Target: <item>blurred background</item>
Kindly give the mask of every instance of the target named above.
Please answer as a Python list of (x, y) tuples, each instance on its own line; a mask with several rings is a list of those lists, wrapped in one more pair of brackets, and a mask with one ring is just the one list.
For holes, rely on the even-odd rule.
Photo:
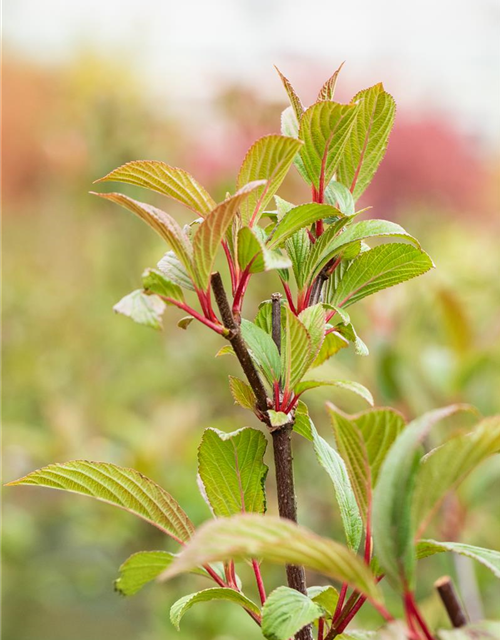
[[(122, 210), (87, 195), (94, 180), (131, 159), (158, 159), (190, 170), (219, 200), (231, 189), (246, 150), (258, 136), (279, 131), (280, 113), (288, 105), (273, 63), (288, 76), (306, 104), (311, 104), (324, 80), (344, 61), (337, 98), (348, 101), (357, 91), (381, 81), (399, 104), (396, 124), (385, 160), (362, 202), (374, 206), (369, 216), (396, 220), (420, 239), (438, 267), (428, 275), (363, 301), (351, 314), (359, 333), (370, 349), (370, 358), (360, 358), (347, 348), (326, 365), (334, 377), (355, 379), (371, 388), (378, 404), (399, 407), (409, 419), (426, 410), (455, 401), (473, 402), (485, 414), (500, 412), (500, 263), (499, 238), (500, 98), (500, 3), (496, 0), (427, 0), (405, 4), (393, 0), (338, 2), (281, 0), (143, 1), (113, 0), (7, 0), (4, 4), (3, 91), (4, 325), (3, 444), (5, 482), (51, 462), (85, 458), (132, 466), (158, 481), (179, 500), (196, 524), (210, 516), (196, 486), (196, 450), (205, 426), (231, 431), (253, 422), (230, 399), (226, 377), (238, 369), (232, 358), (213, 358), (222, 343), (199, 326), (177, 329), (178, 312), (168, 310), (163, 335), (112, 314), (113, 303), (138, 286), (143, 268), (155, 265), (165, 248), (147, 227)], [(169, 606), (180, 596), (207, 586), (201, 578), (183, 577), (171, 584), (150, 586), (129, 600), (112, 592), (118, 566), (135, 550), (173, 548), (156, 530), (126, 514), (89, 500), (35, 488), (4, 489), (3, 582), (4, 640), (127, 640), (260, 638), (248, 618), (230, 604), (200, 605), (186, 615), (180, 634), (168, 623)], [(472, 475), (456, 498), (448, 500), (432, 534), (498, 549), (500, 520), (499, 464), (494, 460)], [(459, 579), (476, 614), (500, 618), (498, 582), (484, 569), (443, 556), (421, 562), (419, 592), (425, 613), (435, 625), (445, 622), (432, 588), (433, 579), (448, 572)], [(332, 488), (305, 441), (295, 443), (300, 520), (324, 534), (342, 538)], [(330, 399), (349, 412), (363, 407), (342, 394), (319, 391), (308, 398), (317, 427), (331, 441), (323, 403)], [(275, 275), (256, 277), (244, 311), (253, 318), (257, 303), (279, 287)], [(123, 187), (126, 192), (162, 206), (186, 223), (191, 218), (181, 207), (158, 196)], [(293, 169), (280, 194), (298, 204), (310, 196)], [(282, 578), (281, 569), (268, 570), (270, 587)], [(377, 621), (367, 608), (360, 623)], [(277, 512), (270, 489), (270, 512)]]

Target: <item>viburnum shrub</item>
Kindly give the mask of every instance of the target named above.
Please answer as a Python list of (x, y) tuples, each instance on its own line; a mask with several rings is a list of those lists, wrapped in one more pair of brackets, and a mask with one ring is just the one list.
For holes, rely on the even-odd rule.
[[(417, 240), (395, 222), (378, 219), (360, 219), (356, 203), (370, 183), (384, 155), (395, 115), (395, 102), (380, 83), (357, 94), (348, 105), (334, 101), (338, 69), (321, 89), (316, 102), (305, 110), (288, 80), (280, 74), (291, 104), (282, 114), (282, 135), (268, 135), (256, 141), (245, 156), (237, 177), (235, 192), (218, 204), (188, 172), (157, 161), (132, 161), (118, 168), (97, 182), (121, 182), (156, 191), (185, 205), (196, 217), (183, 228), (167, 212), (119, 193), (95, 194), (131, 210), (158, 233), (169, 248), (156, 267), (143, 272), (141, 287), (124, 297), (114, 309), (141, 324), (160, 329), (167, 306), (182, 310), (181, 329), (196, 320), (226, 341), (218, 353), (235, 356), (245, 379), (230, 376), (229, 387), (233, 400), (257, 416), (262, 429), (244, 427), (229, 434), (210, 427), (204, 431), (198, 453), (199, 487), (214, 517), (196, 531), (186, 512), (167, 491), (137, 471), (102, 462), (78, 461), (49, 465), (9, 484), (51, 487), (89, 496), (120, 507), (154, 525), (180, 545), (175, 553), (163, 550), (137, 552), (122, 564), (115, 588), (130, 596), (154, 579), (167, 580), (186, 571), (206, 576), (215, 586), (182, 597), (171, 607), (171, 620), (177, 628), (187, 610), (200, 601), (227, 600), (235, 603), (260, 626), (263, 636), (271, 640), (388, 637), (409, 639), (499, 637), (496, 622), (460, 629), (461, 636), (429, 629), (414, 598), (417, 560), (447, 550), (476, 559), (500, 577), (500, 552), (458, 543), (422, 538), (430, 519), (443, 500), (479, 463), (500, 450), (500, 417), (482, 418), (471, 432), (456, 432), (439, 446), (423, 454), (427, 434), (439, 420), (473, 408), (460, 404), (432, 411), (408, 423), (394, 409), (373, 407), (371, 392), (357, 382), (325, 379), (314, 373), (320, 365), (350, 344), (360, 356), (369, 352), (351, 322), (347, 309), (371, 294), (428, 272), (434, 265)], [(333, 486), (345, 536), (343, 542), (323, 537), (298, 524), (292, 460), (292, 437), (307, 440)], [(308, 413), (304, 395), (325, 384), (359, 394), (371, 407), (357, 415), (347, 415), (329, 403), (327, 410), (336, 446), (320, 436)], [(284, 295), (274, 293), (261, 303), (253, 319), (244, 318), (243, 305), (250, 281), (273, 269), (278, 272)], [(312, 201), (294, 205), (276, 194), (292, 164), (310, 187)], [(386, 622), (377, 633), (344, 631), (365, 602), (375, 608)], [(267, 467), (262, 460), (269, 440), (273, 448), (279, 515), (265, 515)], [(385, 580), (401, 595), (405, 619), (396, 622), (384, 602), (379, 582)], [(464, 613), (449, 582), (438, 585), (453, 625), (464, 625)], [(287, 584), (267, 593), (263, 571), (269, 563), (286, 565)], [(247, 562), (253, 568), (259, 601), (250, 599), (236, 572), (235, 562)], [(307, 587), (305, 569), (338, 584)], [(228, 265), (226, 281), (214, 269), (215, 258), (222, 250)]]

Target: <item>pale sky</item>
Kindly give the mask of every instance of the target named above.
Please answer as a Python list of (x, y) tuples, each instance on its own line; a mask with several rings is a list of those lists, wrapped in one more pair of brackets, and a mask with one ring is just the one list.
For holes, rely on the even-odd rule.
[(281, 91), (271, 65), (279, 64), (291, 79), (307, 76), (308, 69), (320, 66), (322, 70), (333, 70), (343, 60), (347, 61), (345, 70), (353, 86), (369, 85), (382, 79), (402, 107), (424, 107), (441, 112), (469, 134), (493, 149), (500, 147), (500, 0), (343, 0), (180, 0), (3, 0), (5, 51), (17, 50), (45, 62), (61, 62), (83, 47), (124, 56), (150, 83), (159, 96), (162, 86), (169, 86), (168, 97), (179, 105), (211, 96), (214, 77), (237, 80), (255, 87), (258, 78), (260, 91), (274, 95)]

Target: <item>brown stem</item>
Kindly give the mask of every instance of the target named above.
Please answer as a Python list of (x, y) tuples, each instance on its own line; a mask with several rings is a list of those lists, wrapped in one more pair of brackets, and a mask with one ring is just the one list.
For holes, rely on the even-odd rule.
[(313, 284), (313, 288), (310, 296), (308, 306), (312, 306), (318, 303), (321, 299), (321, 295), (324, 283), (328, 280), (328, 276), (323, 269), (319, 274), (315, 280)]
[(452, 625), (457, 628), (467, 625), (467, 616), (459, 600), (451, 580), (448, 576), (444, 576), (435, 582), (435, 587), (437, 590), (445, 607)]
[(211, 281), (215, 299), (220, 312), (223, 323), (228, 332), (227, 338), (232, 346), (257, 400), (257, 408), (259, 412), (259, 418), (263, 423), (270, 424), (267, 417), (268, 403), (266, 391), (252, 360), (250, 354), (242, 337), (239, 326), (235, 322), (223, 284), (221, 277), (219, 273), (213, 273)]
[[(297, 507), (294, 483), (292, 446), (291, 439), (292, 423), (272, 432), (273, 446), (279, 515), (297, 523)], [(281, 295), (274, 293), (272, 297), (272, 337), (279, 351), (281, 351)], [(304, 567), (295, 565), (286, 565), (287, 582), (290, 587), (306, 595), (306, 584)], [(295, 640), (313, 640), (312, 628), (309, 624), (295, 635)]]

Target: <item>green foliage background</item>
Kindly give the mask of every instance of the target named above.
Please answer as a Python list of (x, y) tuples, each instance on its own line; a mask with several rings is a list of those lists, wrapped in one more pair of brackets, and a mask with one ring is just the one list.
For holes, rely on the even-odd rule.
[[(143, 268), (154, 265), (164, 252), (160, 240), (131, 215), (87, 195), (93, 180), (133, 157), (162, 159), (197, 173), (191, 163), (198, 143), (187, 119), (177, 119), (148, 104), (137, 80), (104, 61), (85, 58), (55, 73), (12, 62), (5, 82), (17, 83), (5, 112), (13, 127), (5, 142), (21, 148), (6, 176), (4, 231), (4, 477), (7, 481), (50, 462), (82, 458), (107, 461), (139, 469), (171, 491), (197, 525), (210, 515), (196, 487), (196, 451), (205, 426), (230, 431), (244, 426), (249, 417), (231, 401), (226, 377), (238, 369), (231, 358), (213, 358), (222, 341), (195, 323), (185, 332), (175, 326), (181, 314), (169, 308), (163, 335), (114, 315), (110, 309), (120, 297), (138, 286)], [(364, 360), (346, 348), (328, 365), (334, 377), (353, 379), (370, 387), (378, 405), (392, 404), (410, 417), (452, 401), (469, 401), (486, 414), (500, 412), (500, 254), (497, 247), (498, 221), (468, 210), (452, 212), (417, 202), (394, 213), (399, 221), (419, 238), (436, 263), (437, 271), (360, 303), (351, 316), (372, 357)], [(146, 589), (134, 598), (124, 599), (112, 591), (120, 562), (135, 550), (165, 548), (164, 536), (137, 520), (90, 501), (53, 492), (9, 489), (4, 492), (4, 637), (9, 640), (72, 640), (188, 638), (259, 638), (249, 619), (229, 604), (201, 605), (188, 613), (178, 634), (168, 620), (169, 607), (181, 594), (209, 585), (193, 575)], [(447, 540), (458, 539), (497, 549), (500, 505), (498, 461), (492, 459), (466, 482), (457, 499), (448, 501), (437, 524)], [(306, 442), (297, 441), (296, 468), (301, 521), (326, 535), (342, 536), (331, 489)], [(234, 122), (234, 131), (244, 131), (249, 139), (237, 141), (243, 151), (258, 134), (278, 132), (281, 104), (258, 103), (252, 110), (242, 108), (244, 100), (236, 88), (221, 95), (214, 117)], [(433, 578), (456, 569), (452, 556), (444, 555), (421, 562), (423, 604), (430, 621), (444, 618), (431, 587)], [(308, 400), (321, 435), (331, 441), (331, 431), (323, 405), (328, 398), (349, 412), (363, 408), (361, 402), (332, 389), (316, 391)], [(211, 192), (219, 199), (231, 187), (243, 155), (233, 151), (231, 135), (226, 138), (233, 173), (212, 172)], [(498, 615), (498, 588), (487, 571), (475, 566), (486, 616)], [(246, 315), (279, 286), (276, 275), (254, 277), (253, 298), (247, 297)], [(291, 176), (281, 193), (295, 203), (309, 199)], [(182, 209), (169, 202), (168, 211), (187, 222)], [(39, 106), (36, 115), (26, 104), (34, 94)], [(387, 217), (376, 209), (374, 217)]]

